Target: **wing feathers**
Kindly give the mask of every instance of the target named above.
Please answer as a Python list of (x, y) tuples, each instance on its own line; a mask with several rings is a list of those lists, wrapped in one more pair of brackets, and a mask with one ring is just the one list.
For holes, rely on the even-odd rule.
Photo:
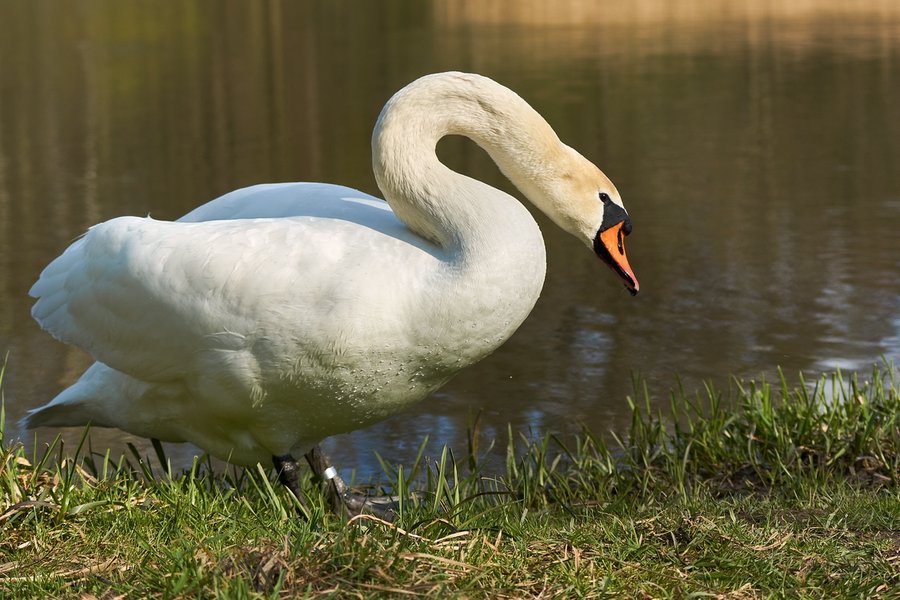
[[(181, 376), (189, 366), (196, 352), (215, 348), (220, 337), (208, 335), (220, 332), (225, 328), (239, 332), (246, 327), (248, 319), (237, 312), (242, 303), (241, 295), (254, 291), (246, 285), (259, 276), (235, 277), (235, 271), (253, 267), (254, 260), (246, 260), (261, 250), (259, 241), (252, 250), (239, 237), (247, 235), (231, 222), (176, 224), (144, 218), (122, 217), (96, 226), (47, 267), (30, 292), (38, 298), (32, 310), (33, 317), (56, 338), (83, 348), (99, 360), (119, 370), (150, 381), (166, 380)], [(234, 340), (229, 340), (227, 347), (234, 348)]]
[[(431, 269), (435, 249), (412, 234), (393, 215), (384, 202), (346, 188), (316, 184), (283, 184), (240, 190), (204, 205), (178, 222), (156, 221), (150, 218), (122, 217), (96, 225), (47, 266), (29, 293), (37, 298), (31, 314), (55, 338), (82, 348), (110, 367), (146, 382), (182, 381), (208, 370), (207, 362), (222, 352), (249, 354), (226, 359), (253, 371), (255, 344), (277, 340), (286, 356), (307, 346), (331, 346), (357, 320), (391, 299), (403, 285), (393, 281), (398, 274), (391, 264), (407, 264), (407, 275), (415, 271), (414, 263)], [(340, 305), (357, 307), (350, 313), (335, 314), (333, 308), (341, 298), (354, 298)], [(240, 214), (254, 218), (235, 219)]]

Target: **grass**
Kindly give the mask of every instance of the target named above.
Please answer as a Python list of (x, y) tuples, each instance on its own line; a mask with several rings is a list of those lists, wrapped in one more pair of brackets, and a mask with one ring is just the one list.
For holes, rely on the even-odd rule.
[(647, 396), (631, 403), (633, 423), (610, 447), (588, 431), (569, 444), (549, 436), (535, 442), (510, 434), (504, 474), (483, 473), (474, 441), (459, 460), (448, 449), (434, 461), (421, 457), (407, 467), (385, 465), (385, 479), (395, 491), (416, 490), (395, 524), (364, 516), (346, 522), (326, 512), (323, 497), (310, 479), (303, 482), (312, 508), (306, 520), (294, 517), (297, 504), (264, 469), (212, 472), (199, 459), (188, 473), (169, 473), (164, 457), (101, 457), (80, 447), (69, 453), (55, 445), (31, 461), (21, 447), (0, 439), (0, 597), (225, 597), (229, 598), (334, 597), (688, 597), (823, 597), (900, 598), (900, 395), (893, 366), (874, 369), (870, 381), (844, 380), (837, 374), (790, 390), (784, 382), (736, 384), (726, 393), (709, 388), (699, 395), (673, 394), (668, 415), (652, 414)]

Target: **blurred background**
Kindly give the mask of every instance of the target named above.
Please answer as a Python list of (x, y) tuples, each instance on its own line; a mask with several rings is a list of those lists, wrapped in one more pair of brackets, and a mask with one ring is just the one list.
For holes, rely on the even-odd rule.
[[(328, 445), (338, 462), (366, 477), (379, 472), (373, 450), (392, 461), (411, 461), (425, 435), (433, 457), (444, 443), (464, 452), (467, 428), (479, 413), (483, 448), (511, 428), (527, 435), (571, 434), (586, 426), (598, 433), (625, 428), (635, 379), (646, 385), (653, 403), (665, 410), (671, 389), (700, 390), (706, 381), (727, 390), (731, 378), (776, 378), (780, 366), (791, 384), (837, 368), (864, 374), (877, 362), (900, 359), (900, 3), (891, 0), (720, 0), (387, 1), (195, 0), (162, 3), (145, 0), (0, 1), (0, 353), (9, 352), (4, 382), (7, 434), (32, 443), (34, 434), (18, 430), (16, 420), (75, 380), (91, 358), (52, 339), (29, 317), (28, 289), (44, 266), (90, 225), (123, 214), (172, 219), (231, 189), (260, 182), (305, 180), (341, 183), (379, 196), (370, 167), (370, 132), (377, 114), (393, 92), (422, 74), (452, 69), (479, 72), (513, 88), (545, 116), (563, 140), (599, 165), (618, 186), (635, 226), (627, 247), (642, 290), (631, 299), (607, 268), (576, 241), (536, 214), (547, 240), (549, 269), (543, 295), (530, 318), (505, 346), (414, 409), (366, 430), (332, 439)], [(484, 153), (465, 139), (447, 138), (438, 153), (453, 168), (514, 193)], [(91, 446), (117, 454), (132, 437), (95, 429)], [(168, 448), (177, 464), (188, 465), (196, 449), (180, 444)], [(61, 432), (41, 430), (38, 445)], [(65, 439), (76, 441), (81, 431), (62, 431)]]

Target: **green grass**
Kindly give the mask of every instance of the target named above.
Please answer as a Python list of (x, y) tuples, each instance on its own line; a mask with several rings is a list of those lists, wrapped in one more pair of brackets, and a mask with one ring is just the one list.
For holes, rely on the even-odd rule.
[(419, 490), (393, 525), (367, 516), (346, 522), (328, 513), (318, 487), (305, 480), (311, 508), (308, 520), (295, 517), (296, 501), (263, 469), (214, 473), (198, 460), (191, 472), (167, 474), (164, 457), (102, 457), (79, 448), (68, 454), (55, 445), (32, 462), (21, 447), (0, 439), (0, 597), (377, 597), (691, 597), (900, 597), (900, 395), (893, 366), (874, 370), (870, 381), (843, 381), (839, 374), (794, 389), (762, 383), (736, 384), (726, 394), (709, 388), (701, 395), (674, 394), (668, 415), (651, 414), (648, 397), (632, 403), (632, 425), (608, 448), (601, 437), (585, 432), (569, 445), (549, 436), (535, 443), (510, 433), (505, 473), (484, 474), (473, 442), (459, 460), (449, 450), (436, 460), (419, 459), (404, 467), (385, 465), (385, 485), (399, 491)]

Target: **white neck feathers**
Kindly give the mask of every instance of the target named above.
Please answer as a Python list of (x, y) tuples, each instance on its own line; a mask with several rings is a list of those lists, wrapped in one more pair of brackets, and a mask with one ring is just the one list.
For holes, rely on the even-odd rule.
[(500, 217), (497, 211), (527, 213), (520, 205), (517, 210), (509, 206), (510, 197), (500, 191), (451, 171), (439, 162), (435, 153), (436, 143), (446, 135), (460, 135), (470, 138), (488, 153), (507, 177), (533, 202), (540, 204), (540, 183), (549, 179), (559, 159), (567, 150), (544, 119), (514, 92), (485, 77), (460, 73), (444, 73), (421, 78), (398, 92), (389, 100), (377, 121), (373, 135), (373, 168), (378, 184), (395, 213), (416, 232), (444, 247), (464, 245), (466, 239), (478, 234), (487, 219)]

